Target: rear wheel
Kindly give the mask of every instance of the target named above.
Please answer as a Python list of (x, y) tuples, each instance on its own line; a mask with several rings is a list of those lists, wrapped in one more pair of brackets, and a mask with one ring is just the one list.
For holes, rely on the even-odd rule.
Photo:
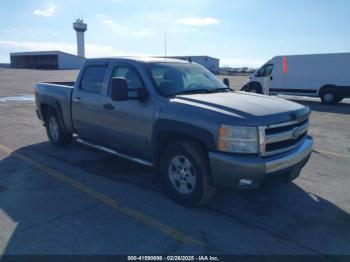
[(211, 184), (209, 173), (210, 171), (207, 157), (204, 152), (204, 151), (198, 144), (191, 142), (178, 142), (168, 145), (162, 153), (160, 161), (160, 173), (163, 190), (167, 195), (175, 201), (183, 205), (191, 207), (200, 205), (208, 201), (215, 192), (215, 188)]
[(337, 99), (337, 103), (341, 102), (344, 98), (340, 97)]
[(52, 144), (59, 147), (66, 146), (70, 144), (72, 140), (72, 133), (68, 132), (65, 131), (61, 125), (58, 119), (57, 114), (54, 110), (50, 109), (47, 114), (46, 117), (46, 131), (49, 139)]
[(341, 101), (341, 98), (337, 97), (336, 92), (333, 90), (325, 90), (321, 95), (321, 101), (325, 104), (335, 104)]

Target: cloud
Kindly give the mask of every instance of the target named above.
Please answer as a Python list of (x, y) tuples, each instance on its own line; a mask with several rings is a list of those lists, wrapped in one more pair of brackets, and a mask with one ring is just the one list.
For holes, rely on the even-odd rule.
[(3, 37), (10, 38), (13, 36), (15, 37), (19, 35), (23, 36), (21, 37), (32, 38), (36, 38), (43, 35), (41, 31), (30, 28), (25, 27), (23, 28), (14, 27), (12, 28), (1, 28), (0, 30), (0, 34), (3, 34)]
[(145, 29), (138, 31), (133, 31), (122, 25), (118, 24), (113, 20), (107, 17), (107, 16), (103, 14), (100, 14), (96, 15), (97, 19), (101, 21), (102, 25), (104, 25), (111, 29), (113, 33), (120, 35), (126, 35), (138, 37), (143, 37), (151, 35), (151, 31), (149, 29)]
[(186, 18), (178, 19), (176, 22), (176, 24), (178, 24), (192, 26), (202, 26), (215, 25), (220, 24), (220, 21), (218, 19), (211, 17), (201, 17), (203, 18), (196, 17), (198, 18), (192, 17), (194, 18)]
[[(15, 41), (1, 40), (0, 38), (0, 50), (4, 49), (9, 52), (39, 51), (48, 51), (57, 50), (73, 54), (76, 54), (76, 43), (60, 42), (24, 41)], [(127, 52), (120, 50), (116, 50), (113, 46), (97, 44), (85, 44), (86, 54), (88, 58), (97, 57), (124, 56), (136, 56), (140, 57), (147, 56), (153, 56), (151, 54), (132, 52)], [(225, 66), (240, 67), (245, 66), (257, 68), (264, 64), (267, 59), (262, 59), (234, 57), (221, 58), (220, 62), (221, 66)], [(2, 60), (7, 61), (6, 57)], [(158, 54), (153, 54), (154, 55), (160, 55)]]
[(114, 33), (119, 34), (126, 33), (127, 29), (126, 28), (115, 23), (113, 20), (109, 19), (102, 20), (101, 24), (108, 26)]
[(192, 33), (197, 32), (199, 31), (198, 27), (189, 27), (177, 26), (173, 26), (169, 28), (170, 33), (171, 32), (178, 33)]
[(62, 42), (42, 42), (20, 41), (14, 41), (0, 40), (0, 47), (7, 47), (16, 49), (16, 51), (47, 51), (58, 50), (72, 53), (76, 49), (76, 45), (68, 43)]
[[(76, 54), (76, 44), (64, 42), (32, 42), (12, 41), (0, 40), (0, 48), (10, 48), (11, 52), (32, 51), (50, 51), (57, 50), (73, 54)], [(93, 57), (116, 56), (149, 56), (143, 53), (126, 52), (118, 50), (111, 46), (106, 45), (94, 44), (87, 44), (85, 45), (87, 57)]]
[(56, 6), (54, 4), (50, 3), (48, 3), (46, 9), (38, 9), (33, 12), (34, 15), (41, 16), (50, 17), (54, 15), (56, 11)]
[(151, 34), (150, 30), (146, 29), (147, 30), (139, 31), (137, 31), (130, 34), (133, 36), (140, 36), (138, 37), (149, 36)]
[(246, 58), (248, 59), (240, 58), (222, 58), (220, 61), (220, 65), (223, 66), (241, 67), (245, 66), (257, 68), (263, 65), (267, 60), (256, 59), (252, 59)]

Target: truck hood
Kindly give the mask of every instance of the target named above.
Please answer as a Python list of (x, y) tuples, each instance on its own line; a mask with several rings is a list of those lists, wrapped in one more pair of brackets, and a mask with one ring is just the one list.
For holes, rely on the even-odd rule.
[(248, 125), (267, 125), (292, 121), (310, 113), (310, 109), (307, 107), (300, 104), (279, 98), (243, 92), (227, 92), (222, 93), (201, 94), (181, 95), (176, 97), (174, 102), (182, 103), (223, 114), (225, 114), (240, 118)]

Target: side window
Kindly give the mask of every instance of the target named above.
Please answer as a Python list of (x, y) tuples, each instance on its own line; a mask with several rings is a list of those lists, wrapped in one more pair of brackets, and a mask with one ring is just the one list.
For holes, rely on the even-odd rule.
[(257, 77), (261, 77), (265, 76), (266, 66), (263, 66), (263, 67), (259, 69), (256, 75)]
[(164, 75), (167, 70), (165, 67), (159, 66), (154, 66), (151, 70), (151, 72), (152, 76), (155, 81), (157, 86), (159, 87), (167, 80), (164, 80)]
[(84, 71), (84, 73), (82, 77), (80, 87), (81, 91), (86, 92), (99, 94), (101, 91), (103, 83), (107, 70), (108, 67), (99, 65), (100, 66), (87, 66)]
[(257, 72), (256, 76), (259, 77), (263, 77), (270, 76), (272, 74), (273, 70), (273, 64), (269, 64), (264, 66)]
[(266, 76), (270, 76), (272, 74), (273, 70), (273, 64), (270, 64), (266, 66)]
[(143, 84), (139, 76), (135, 70), (133, 68), (125, 66), (118, 66), (113, 70), (112, 77), (119, 77), (124, 78), (126, 79), (128, 83), (128, 87), (131, 89), (138, 89), (143, 88)]

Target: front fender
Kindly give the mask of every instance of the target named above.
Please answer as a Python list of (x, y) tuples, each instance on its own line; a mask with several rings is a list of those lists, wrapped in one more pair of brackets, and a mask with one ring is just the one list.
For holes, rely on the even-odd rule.
[(189, 138), (199, 142), (205, 146), (208, 151), (216, 150), (216, 144), (214, 135), (208, 130), (202, 127), (197, 126), (189, 123), (166, 119), (160, 119), (155, 122), (153, 131), (152, 136), (152, 147), (153, 155), (156, 155), (159, 148), (163, 136), (169, 134), (169, 135), (173, 134), (178, 136), (183, 137)]

